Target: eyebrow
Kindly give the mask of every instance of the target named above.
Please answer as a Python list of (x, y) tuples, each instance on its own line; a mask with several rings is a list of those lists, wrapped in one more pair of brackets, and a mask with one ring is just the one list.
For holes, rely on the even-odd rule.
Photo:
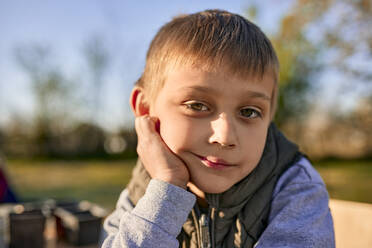
[[(213, 93), (218, 94), (218, 91), (214, 90), (216, 89), (200, 86), (188, 86), (181, 89), (184, 90), (194, 90), (199, 91), (205, 93)], [(264, 100), (271, 101), (271, 97), (270, 97), (263, 93), (255, 91), (247, 90), (249, 91), (245, 91), (248, 96), (251, 97), (256, 98), (260, 98)]]

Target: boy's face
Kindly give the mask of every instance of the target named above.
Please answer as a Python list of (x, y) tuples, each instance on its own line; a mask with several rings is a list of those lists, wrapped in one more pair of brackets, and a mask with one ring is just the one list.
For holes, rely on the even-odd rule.
[(187, 67), (179, 69), (175, 69), (168, 75), (163, 87), (158, 93), (156, 100), (150, 107), (150, 115), (160, 118), (160, 132), (161, 136), (170, 149), (182, 159), (189, 169), (191, 182), (203, 192), (212, 193), (222, 193), (249, 174), (257, 165), (261, 157), (265, 144), (270, 118), (271, 108), (271, 99), (274, 86), (273, 78), (268, 75), (261, 78), (253, 78), (240, 79), (227, 74), (222, 69), (219, 73), (199, 70), (193, 67)]

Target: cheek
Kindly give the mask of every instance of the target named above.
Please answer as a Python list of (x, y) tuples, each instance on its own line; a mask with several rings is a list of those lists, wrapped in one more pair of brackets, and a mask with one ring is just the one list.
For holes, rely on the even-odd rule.
[(160, 118), (160, 134), (164, 141), (167, 145), (174, 153), (178, 154), (182, 154), (183, 151), (192, 149), (194, 145), (200, 143), (200, 139), (201, 135), (200, 126), (198, 129), (195, 123), (187, 118), (182, 116), (177, 116), (179, 117), (167, 115), (165, 118)]
[(265, 146), (267, 133), (267, 129), (263, 128), (258, 129), (260, 130), (256, 130), (253, 132), (251, 131), (249, 136), (242, 140), (246, 144), (243, 146), (247, 148), (244, 150), (251, 151), (247, 153), (246, 152), (247, 160), (251, 161), (251, 163), (258, 163), (262, 155)]

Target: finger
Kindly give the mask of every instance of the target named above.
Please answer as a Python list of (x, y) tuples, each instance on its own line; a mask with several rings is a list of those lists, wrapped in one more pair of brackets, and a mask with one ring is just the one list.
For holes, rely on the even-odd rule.
[(135, 130), (137, 133), (137, 135), (140, 131), (140, 126), (139, 128), (140, 122), (140, 117), (136, 117), (135, 120)]
[[(152, 163), (151, 158), (157, 158), (155, 159), (163, 158), (167, 158), (167, 150), (165, 145), (159, 135), (155, 130), (155, 122), (156, 118), (152, 118), (148, 116), (145, 116), (136, 118), (136, 128), (138, 139), (137, 148), (137, 152), (146, 168), (149, 169), (145, 166)], [(161, 162), (162, 163), (165, 161)]]
[(143, 119), (148, 117), (148, 115), (143, 115), (145, 116), (139, 116), (135, 118), (135, 125), (136, 131), (140, 131), (141, 129), (141, 124), (143, 120)]
[(145, 116), (140, 116), (135, 119), (135, 129), (137, 134), (138, 144), (139, 145), (144, 142), (145, 139), (148, 139), (144, 133), (143, 128), (144, 130), (143, 126), (144, 118), (148, 118)]
[(149, 135), (145, 135), (144, 131), (144, 122), (147, 117), (148, 116), (140, 116), (135, 119), (135, 128), (137, 135), (137, 152), (139, 155), (143, 154), (141, 153), (147, 149), (150, 144), (149, 145), (149, 141), (152, 139), (147, 136)]
[(158, 139), (159, 138), (159, 134), (156, 132), (156, 128), (155, 126), (157, 119), (158, 118), (154, 117), (146, 116), (140, 120), (140, 128), (144, 135), (149, 137), (154, 138), (155, 135)]
[(155, 128), (155, 123), (157, 119), (158, 118), (146, 116), (140, 116), (142, 117), (137, 117), (135, 121), (135, 126), (138, 138), (138, 145), (143, 146), (147, 146), (147, 148), (155, 143), (158, 147), (159, 145), (159, 141), (161, 144), (162, 140), (160, 136), (156, 131)]
[(156, 117), (150, 117), (149, 120), (148, 125), (149, 123), (149, 128), (151, 132), (158, 134), (157, 128), (158, 122), (159, 124), (159, 119)]
[(150, 117), (148, 115), (144, 115), (144, 116), (137, 117), (135, 120), (135, 128), (138, 135), (142, 135), (145, 131), (144, 129), (146, 128), (146, 123)]

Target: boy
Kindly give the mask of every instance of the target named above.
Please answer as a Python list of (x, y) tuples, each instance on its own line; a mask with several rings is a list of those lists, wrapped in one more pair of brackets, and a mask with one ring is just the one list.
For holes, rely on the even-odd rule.
[(162, 27), (150, 45), (143, 74), (132, 91), (131, 105), (136, 117), (135, 125), (138, 138), (137, 148), (139, 159), (130, 182), (121, 195), (115, 211), (105, 220), (105, 230), (109, 233), (102, 247), (295, 247), (334, 247), (333, 225), (328, 206), (328, 194), (320, 177), (298, 150), (297, 146), (286, 139), (271, 122), (275, 113), (279, 62), (270, 42), (258, 27), (238, 15), (218, 10), (208, 10), (198, 13), (177, 17)]

